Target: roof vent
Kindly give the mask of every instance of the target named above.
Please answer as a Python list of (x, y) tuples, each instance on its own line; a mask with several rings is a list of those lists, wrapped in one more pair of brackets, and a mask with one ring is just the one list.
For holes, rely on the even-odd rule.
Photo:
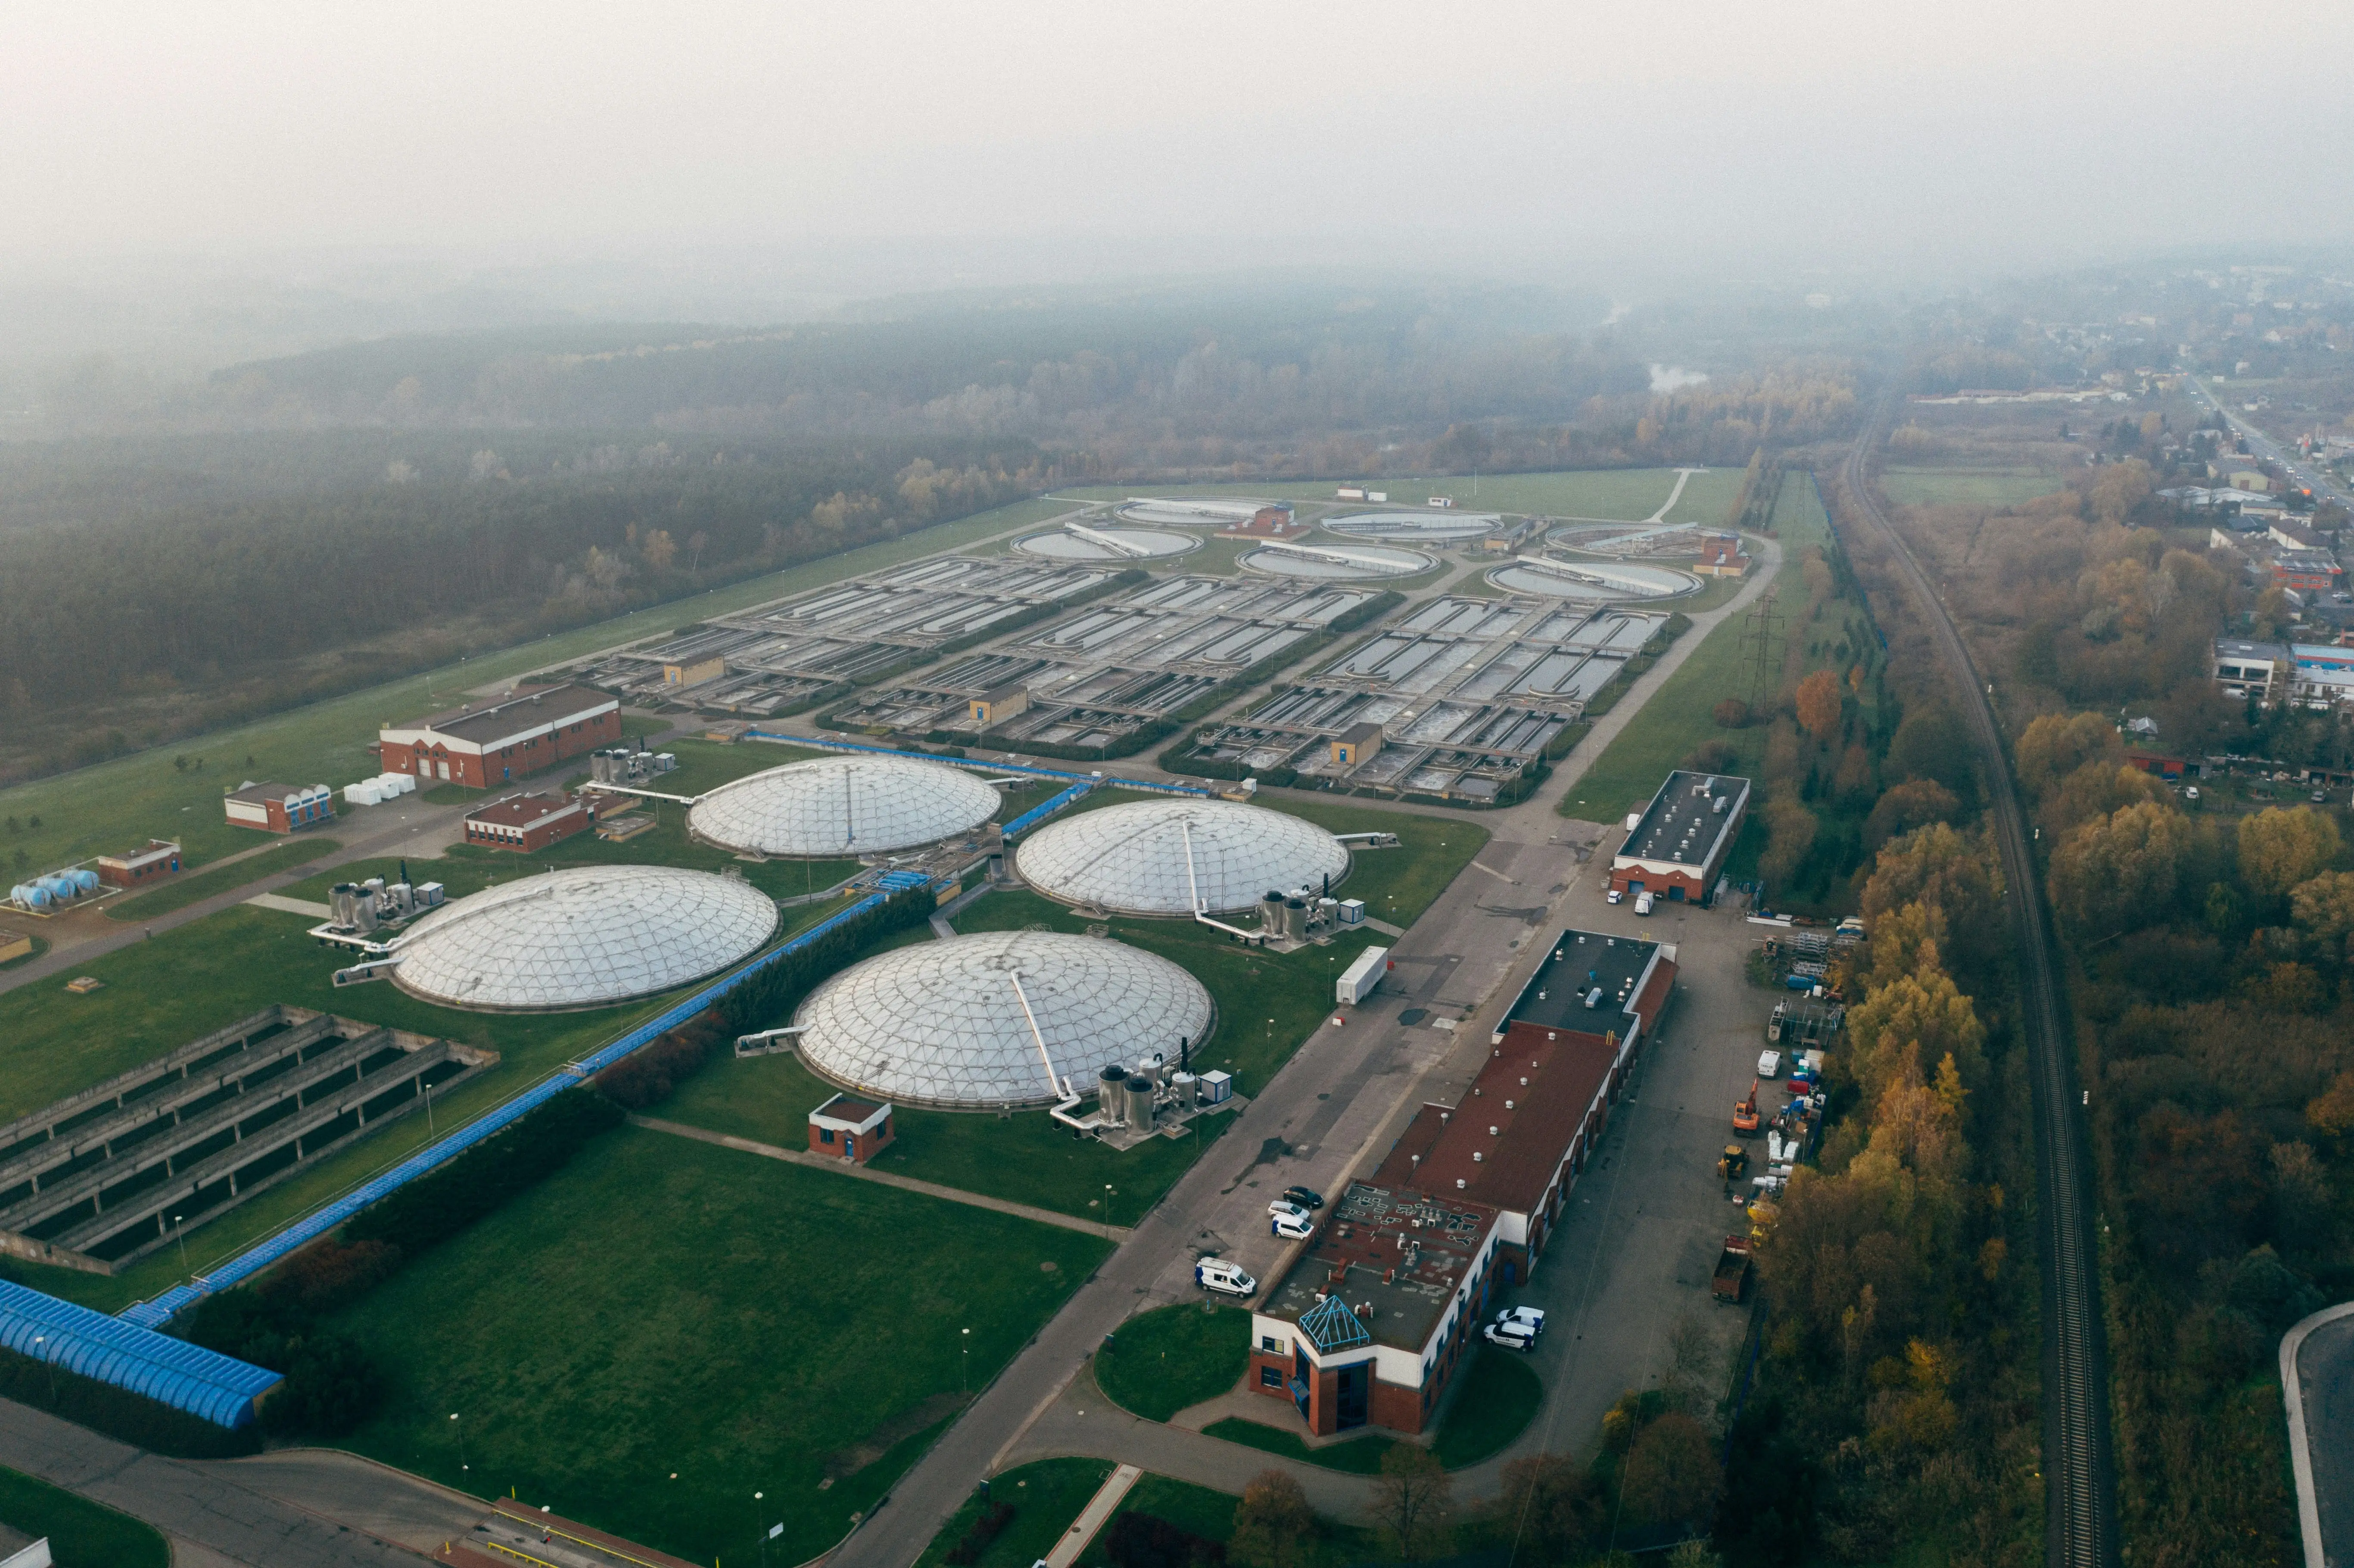
[(1472, 1157), (1475, 1162), (1481, 1162), (1483, 1160), (1482, 1152), (1475, 1150)]
[(1505, 1102), (1507, 1110), (1511, 1110), (1514, 1108), (1515, 1102), (1511, 1098), (1508, 1097)]
[(1490, 1128), (1490, 1133), (1491, 1137), (1500, 1136), (1500, 1130), (1499, 1127), (1491, 1125)]
[(1458, 1190), (1466, 1189), (1467, 1185), (1466, 1179), (1458, 1178), (1456, 1182), (1456, 1185)]

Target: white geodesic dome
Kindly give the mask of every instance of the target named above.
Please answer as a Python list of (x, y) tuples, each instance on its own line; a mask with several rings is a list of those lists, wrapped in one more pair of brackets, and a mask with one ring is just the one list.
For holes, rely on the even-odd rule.
[(824, 857), (885, 853), (932, 843), (968, 832), (992, 816), (1001, 802), (995, 789), (969, 772), (940, 763), (899, 757), (854, 755), (798, 761), (732, 781), (701, 797), (689, 811), (689, 829), (696, 837), (735, 851), (790, 857)]
[(1198, 1049), (1213, 1023), (1214, 1003), (1201, 982), (1167, 959), (1114, 941), (1053, 932), (1021, 931), (962, 936), (896, 949), (855, 965), (823, 983), (797, 1012), (799, 1054), (812, 1070), (846, 1088), (904, 1104), (972, 1109), (1048, 1104), (1057, 1098), (1046, 1067), (1082, 1095), (1093, 1092), (1101, 1068), (1158, 1051), (1175, 1061), (1182, 1039)]
[(1145, 800), (1068, 816), (1034, 832), (1016, 851), (1016, 865), (1024, 881), (1052, 898), (1126, 914), (1177, 916), (1255, 909), (1266, 893), (1308, 886), (1321, 890), (1325, 875), (1337, 884), (1350, 869), (1350, 853), (1331, 832), (1299, 818), (1263, 807), (1191, 799)]
[(431, 1002), (479, 1011), (559, 1011), (594, 1007), (659, 993), (717, 973), (761, 948), (779, 918), (773, 901), (738, 878), (668, 866), (615, 866), (561, 870), (485, 889), (429, 914), (392, 944), (400, 959), (392, 976), (399, 989)]

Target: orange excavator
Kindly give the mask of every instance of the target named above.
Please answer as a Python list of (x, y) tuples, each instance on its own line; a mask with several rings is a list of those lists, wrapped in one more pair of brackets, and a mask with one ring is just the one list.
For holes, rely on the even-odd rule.
[(1758, 1104), (1758, 1083), (1754, 1078), (1747, 1096), (1734, 1107), (1733, 1117), (1733, 1128), (1737, 1135), (1755, 1137), (1760, 1128), (1760, 1117)]

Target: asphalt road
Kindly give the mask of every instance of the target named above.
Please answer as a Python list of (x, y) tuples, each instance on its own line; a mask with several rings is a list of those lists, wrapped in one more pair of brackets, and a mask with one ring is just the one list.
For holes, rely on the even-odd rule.
[(2307, 1568), (2354, 1563), (2354, 1303), (2319, 1313), (2293, 1329), (2284, 1342), (2284, 1374), (2293, 1372), (2295, 1396), (2291, 1402), (2292, 1446)]
[[(89, 1497), (146, 1521), (173, 1538), (175, 1563), (222, 1562), (257, 1568), (372, 1568), (415, 1562), (414, 1554), (465, 1532), (487, 1508), (346, 1457), (295, 1454), (241, 1461), (199, 1463), (156, 1457), (15, 1402), (0, 1400), (0, 1464)], [(278, 1497), (291, 1473), (310, 1501), (299, 1505)]]

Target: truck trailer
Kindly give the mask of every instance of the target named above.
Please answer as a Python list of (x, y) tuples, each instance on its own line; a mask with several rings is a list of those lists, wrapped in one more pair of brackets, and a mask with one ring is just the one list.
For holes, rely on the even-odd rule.
[(1336, 1003), (1345, 1006), (1357, 1004), (1373, 991), (1387, 971), (1389, 948), (1382, 946), (1367, 947), (1338, 978), (1335, 983)]

